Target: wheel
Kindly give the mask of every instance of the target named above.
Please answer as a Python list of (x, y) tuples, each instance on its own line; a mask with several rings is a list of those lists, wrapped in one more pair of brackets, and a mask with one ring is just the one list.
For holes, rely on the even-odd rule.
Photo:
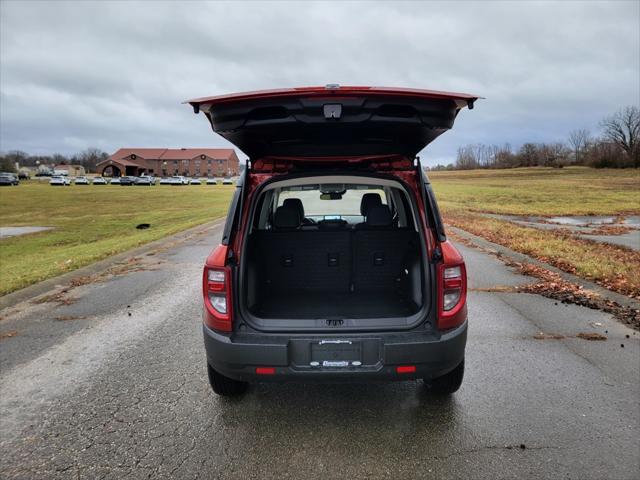
[(429, 392), (439, 395), (448, 395), (457, 391), (460, 387), (462, 383), (464, 375), (464, 358), (461, 363), (450, 372), (440, 377), (432, 379), (424, 379), (425, 385)]
[(248, 386), (247, 382), (238, 381), (225, 376), (215, 370), (209, 365), (207, 363), (209, 382), (213, 391), (218, 395), (230, 397), (240, 395), (246, 391)]

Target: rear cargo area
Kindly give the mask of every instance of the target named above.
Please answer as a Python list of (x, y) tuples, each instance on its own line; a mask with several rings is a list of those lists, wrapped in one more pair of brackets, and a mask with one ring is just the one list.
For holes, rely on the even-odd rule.
[(390, 318), (410, 316), (419, 310), (422, 302), (422, 264), (417, 231), (390, 226), (367, 228), (363, 225), (361, 229), (347, 228), (324, 231), (320, 229), (254, 231), (248, 243), (247, 307), (255, 317), (281, 319), (325, 319)]

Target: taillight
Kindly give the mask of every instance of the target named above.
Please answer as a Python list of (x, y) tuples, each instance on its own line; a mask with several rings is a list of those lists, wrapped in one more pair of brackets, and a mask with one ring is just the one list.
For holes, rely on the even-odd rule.
[(220, 331), (227, 332), (232, 332), (232, 306), (230, 269), (227, 267), (205, 267), (203, 274), (203, 292), (205, 308), (205, 322), (209, 328)]
[(453, 328), (462, 324), (465, 320), (467, 315), (466, 304), (466, 270), (462, 258), (452, 245), (446, 242), (443, 245), (443, 263), (438, 266), (438, 328), (443, 330)]

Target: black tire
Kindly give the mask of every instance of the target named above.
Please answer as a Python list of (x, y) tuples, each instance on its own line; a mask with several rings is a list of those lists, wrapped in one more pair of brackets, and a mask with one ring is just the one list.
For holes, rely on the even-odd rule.
[(460, 387), (462, 383), (464, 375), (464, 358), (461, 363), (450, 372), (440, 377), (432, 379), (424, 379), (425, 385), (429, 392), (438, 395), (449, 395), (455, 393)]
[(209, 382), (213, 391), (220, 396), (232, 397), (241, 395), (247, 390), (248, 384), (247, 382), (238, 381), (225, 376), (215, 370), (209, 365), (207, 363)]

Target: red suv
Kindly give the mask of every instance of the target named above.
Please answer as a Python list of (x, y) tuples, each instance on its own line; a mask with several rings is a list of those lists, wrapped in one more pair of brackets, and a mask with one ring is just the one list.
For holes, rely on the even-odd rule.
[(203, 274), (204, 334), (210, 384), (219, 395), (241, 394), (251, 381), (338, 381), (423, 379), (429, 390), (447, 395), (456, 391), (462, 383), (467, 330), (466, 277), (464, 259), (447, 239), (432, 190), (416, 154), (434, 139), (452, 127), (457, 114), (465, 107), (472, 108), (478, 96), (425, 90), (328, 85), (324, 87), (297, 88), (235, 94), (190, 100), (195, 113), (203, 111), (214, 131), (241, 149), (249, 158), (232, 199), (221, 243), (207, 258)]

